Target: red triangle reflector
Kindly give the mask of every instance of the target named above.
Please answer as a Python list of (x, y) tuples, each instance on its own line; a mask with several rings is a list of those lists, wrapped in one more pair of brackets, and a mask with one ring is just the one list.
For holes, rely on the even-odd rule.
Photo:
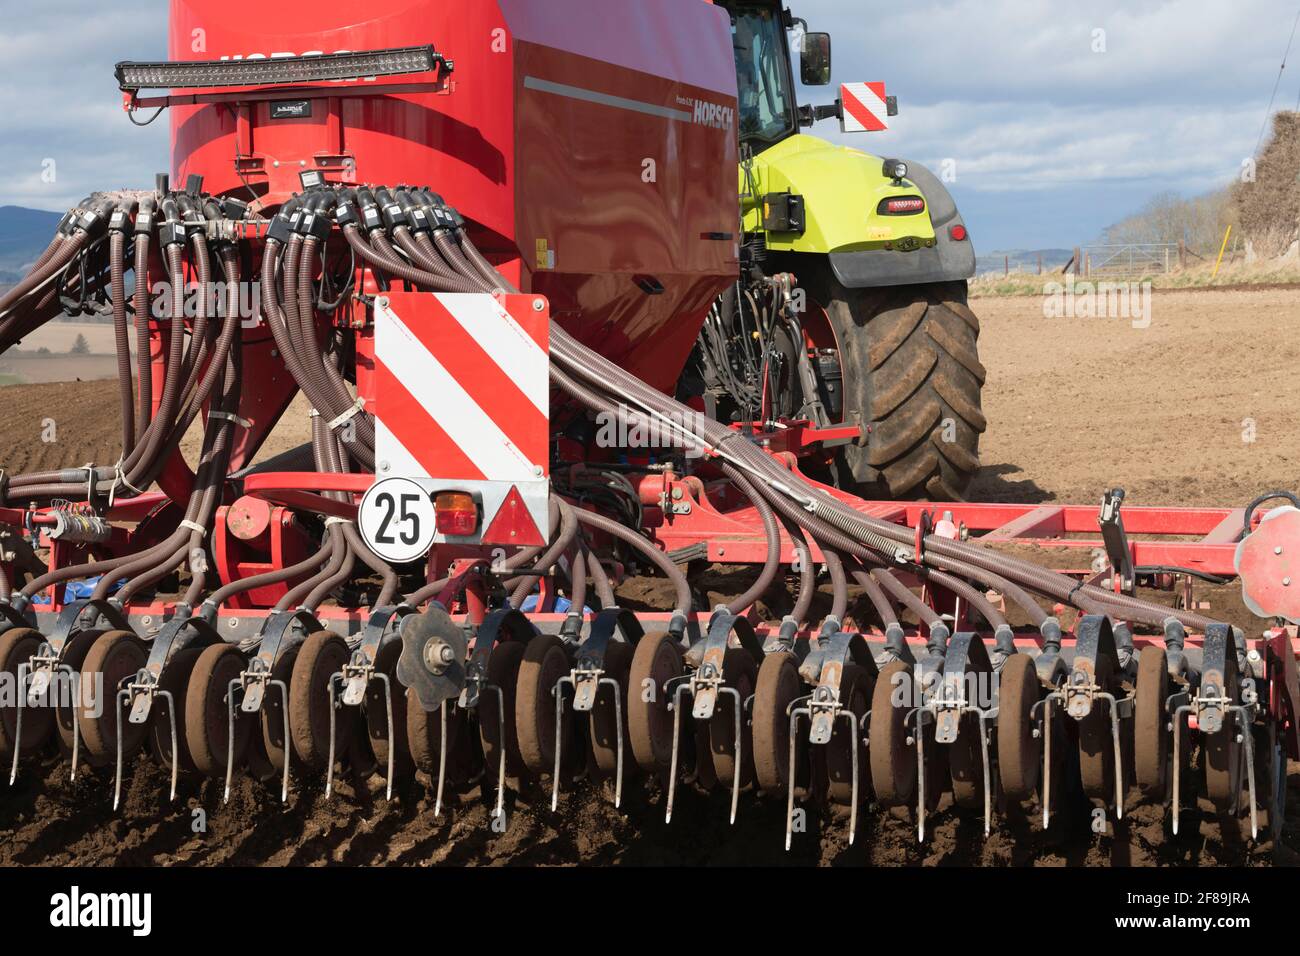
[(523, 500), (517, 487), (513, 486), (489, 526), (485, 531), (482, 538), (483, 544), (531, 546), (545, 546), (547, 542), (538, 528)]

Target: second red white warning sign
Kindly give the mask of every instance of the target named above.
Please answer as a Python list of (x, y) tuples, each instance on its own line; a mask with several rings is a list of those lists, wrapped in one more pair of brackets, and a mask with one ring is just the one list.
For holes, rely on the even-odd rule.
[(886, 84), (882, 82), (863, 82), (842, 84), (841, 90), (842, 112), (841, 121), (843, 132), (876, 132), (888, 129), (888, 107), (886, 99)]

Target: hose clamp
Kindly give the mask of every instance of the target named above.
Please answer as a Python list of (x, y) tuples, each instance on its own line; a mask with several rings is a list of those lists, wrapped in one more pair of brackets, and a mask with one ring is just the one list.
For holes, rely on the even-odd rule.
[(87, 472), (87, 490), (86, 497), (87, 505), (93, 510), (95, 498), (96, 467), (92, 461), (81, 467)]
[[(117, 490), (119, 485), (123, 485), (138, 496), (144, 494), (142, 490), (137, 488), (130, 483), (127, 479), (123, 468), (124, 462), (124, 458), (119, 458), (114, 467), (114, 477), (112, 486), (110, 488), (108, 500), (108, 506), (110, 510), (113, 508), (116, 498)], [(4, 490), (0, 487), (0, 491)]]
[(211, 411), (207, 414), (209, 420), (227, 421), (236, 424), (245, 429), (250, 429), (254, 423), (251, 420), (240, 417), (233, 413), (217, 411)]
[(332, 431), (346, 424), (363, 411), (366, 404), (364, 397), (358, 397), (352, 407), (329, 422), (327, 427)]
[(203, 536), (206, 536), (208, 532), (205, 526), (193, 521), (186, 519), (179, 522), (179, 527), (187, 529), (198, 533)]
[(351, 525), (355, 523), (350, 519), (335, 516), (327, 516), (325, 520), (325, 528), (327, 529), (337, 525)]

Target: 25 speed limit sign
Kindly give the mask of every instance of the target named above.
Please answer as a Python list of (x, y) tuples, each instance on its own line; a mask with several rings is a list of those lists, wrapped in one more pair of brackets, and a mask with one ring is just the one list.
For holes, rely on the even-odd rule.
[(386, 561), (397, 564), (410, 562), (425, 556), (431, 549), (436, 535), (435, 510), (431, 495), (415, 481), (404, 478), (390, 478), (379, 481), (366, 492), (359, 506), (358, 524), (362, 537), (371, 550)]

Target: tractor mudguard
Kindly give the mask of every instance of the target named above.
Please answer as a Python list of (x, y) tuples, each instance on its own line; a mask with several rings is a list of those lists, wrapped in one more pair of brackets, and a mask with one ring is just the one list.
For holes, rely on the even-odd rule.
[(882, 249), (854, 251), (831, 251), (828, 257), (836, 277), (844, 288), (861, 288), (967, 280), (976, 273), (976, 257), (973, 242), (968, 238), (957, 241), (950, 233), (956, 226), (966, 226), (948, 190), (936, 176), (920, 164), (904, 159), (909, 168), (908, 178), (925, 196), (934, 233), (935, 245), (908, 252)]
[[(884, 173), (882, 158), (801, 134), (789, 138), (753, 158), (748, 176), (744, 167), (739, 171), (746, 232), (764, 230), (765, 197), (788, 192), (803, 198), (802, 231), (766, 231), (767, 248), (773, 252), (798, 252), (828, 255), (838, 281), (845, 289), (958, 281), (975, 275), (975, 252), (969, 239), (953, 239), (950, 231), (964, 223), (950, 194), (939, 178), (919, 164), (907, 160), (909, 175), (899, 183)], [(879, 211), (885, 200), (919, 196), (926, 199), (926, 210), (914, 215), (886, 215)]]

